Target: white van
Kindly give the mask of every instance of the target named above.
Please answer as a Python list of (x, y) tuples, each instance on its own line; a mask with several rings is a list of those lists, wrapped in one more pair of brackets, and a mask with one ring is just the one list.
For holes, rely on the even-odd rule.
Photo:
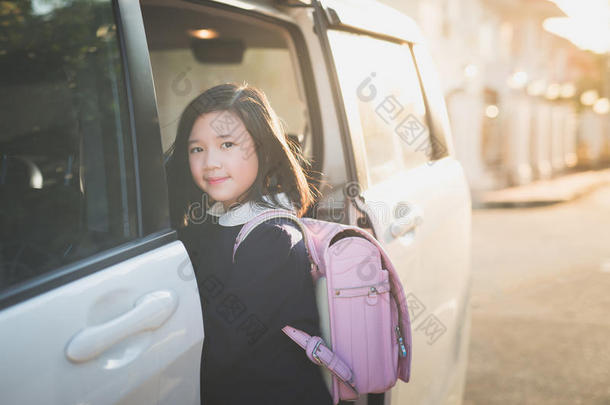
[(292, 138), (298, 141), (320, 175), (314, 182), (323, 195), (307, 215), (369, 228), (389, 251), (407, 291), (413, 330), (413, 363), (410, 383), (399, 382), (389, 393), (360, 398), (358, 404), (460, 404), (463, 398), (469, 338), (470, 233), (470, 198), (462, 167), (455, 157), (441, 88), (418, 27), (411, 19), (373, 1), (117, 0), (80, 0), (61, 2), (16, 2), (3, 18), (5, 34), (0, 40), (0, 290), (0, 404), (200, 404), (199, 375), (204, 330), (197, 284), (188, 255), (170, 224), (163, 158), (174, 138), (180, 111), (200, 92), (223, 81), (244, 82), (264, 90)]

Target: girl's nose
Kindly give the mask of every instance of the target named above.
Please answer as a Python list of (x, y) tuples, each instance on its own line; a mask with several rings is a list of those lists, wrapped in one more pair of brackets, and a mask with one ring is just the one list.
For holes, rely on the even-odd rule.
[(210, 150), (205, 153), (204, 161), (203, 163), (204, 169), (209, 170), (220, 168), (222, 167), (222, 165), (220, 157), (218, 153), (212, 150)]

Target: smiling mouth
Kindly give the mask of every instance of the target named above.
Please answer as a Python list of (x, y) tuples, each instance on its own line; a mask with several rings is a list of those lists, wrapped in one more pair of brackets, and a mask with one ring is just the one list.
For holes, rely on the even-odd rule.
[(229, 179), (228, 175), (227, 177), (214, 178), (210, 178), (206, 179), (207, 182), (212, 185), (221, 183), (228, 179)]

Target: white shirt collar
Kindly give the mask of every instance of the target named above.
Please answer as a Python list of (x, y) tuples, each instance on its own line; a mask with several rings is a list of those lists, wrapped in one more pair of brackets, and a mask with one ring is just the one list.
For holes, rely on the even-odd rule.
[[(250, 201), (248, 202), (225, 211), (222, 202), (216, 202), (208, 209), (207, 213), (218, 217), (218, 223), (223, 226), (231, 226), (242, 225), (246, 223), (255, 216), (265, 211), (271, 210), (271, 208), (265, 207)], [(282, 192), (276, 195), (277, 200), (284, 206), (279, 208), (283, 208), (290, 207), (291, 211), (295, 212), (294, 206), (291, 202), (286, 194)], [(267, 194), (262, 198), (268, 202), (273, 204), (271, 199)]]

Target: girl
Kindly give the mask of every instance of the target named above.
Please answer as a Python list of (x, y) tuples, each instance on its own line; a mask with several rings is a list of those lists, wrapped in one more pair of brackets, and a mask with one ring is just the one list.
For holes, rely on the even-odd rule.
[(231, 259), (234, 242), (243, 224), (259, 213), (274, 208), (290, 209), (300, 217), (313, 202), (314, 197), (300, 163), (308, 163), (288, 142), (277, 117), (262, 92), (246, 85), (222, 84), (207, 90), (188, 105), (182, 114), (168, 164), (168, 171), (173, 221), (188, 251), (196, 273), (202, 304), (205, 335), (201, 366), (201, 398), (204, 405), (227, 404), (331, 404), (332, 400), (318, 366), (308, 360), (301, 348), (282, 332), (281, 328), (289, 324), (315, 336), (320, 334), (310, 267), (303, 239), (297, 225), (286, 219), (270, 220), (256, 227), (237, 249), (234, 264)]

